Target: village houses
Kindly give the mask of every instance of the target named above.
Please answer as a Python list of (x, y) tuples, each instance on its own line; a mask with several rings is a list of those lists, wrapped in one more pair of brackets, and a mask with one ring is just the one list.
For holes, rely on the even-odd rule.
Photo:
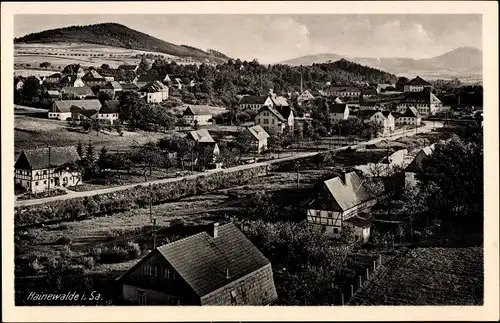
[(308, 103), (313, 100), (314, 100), (314, 96), (311, 94), (309, 90), (306, 90), (304, 91), (298, 95), (297, 100), (297, 104), (300, 106)]
[(119, 102), (118, 100), (107, 100), (103, 102), (102, 107), (95, 115), (96, 120), (106, 121), (112, 124), (117, 120), (119, 119), (119, 115), (120, 111)]
[(335, 96), (339, 97), (344, 100), (359, 100), (361, 96), (361, 90), (358, 88), (350, 86), (330, 86), (324, 90), (326, 96)]
[(91, 87), (95, 86), (99, 86), (103, 85), (107, 82), (105, 78), (98, 73), (98, 72), (94, 70), (89, 70), (82, 78), (82, 80), (86, 85)]
[(424, 89), (428, 89), (428, 90), (432, 89), (432, 85), (428, 82), (423, 79), (419, 76), (418, 76), (413, 79), (404, 85), (404, 92), (420, 92), (426, 90)]
[(385, 133), (387, 132), (391, 132), (395, 130), (395, 120), (391, 112), (389, 111), (364, 110), (363, 110), (357, 112), (356, 116), (365, 122), (371, 122), (380, 126), (382, 131)]
[(251, 134), (254, 139), (254, 148), (253, 150), (257, 152), (259, 154), (262, 152), (267, 150), (268, 146), (268, 138), (271, 136), (259, 125), (255, 125), (255, 126), (247, 128), (246, 130)]
[(393, 113), (395, 120), (396, 125), (411, 125), (420, 126), (421, 122), (421, 117), (415, 107), (408, 107), (404, 113), (396, 113), (398, 112)]
[[(194, 155), (190, 156), (191, 163), (195, 165), (202, 166), (207, 166), (216, 168), (220, 168), (222, 165), (216, 161), (220, 153), (220, 150), (218, 145), (206, 129), (200, 129), (198, 130), (190, 131), (186, 136), (187, 140), (192, 140), (195, 144), (193, 151)], [(209, 155), (209, 161), (205, 160), (204, 162), (208, 165), (200, 165), (200, 157), (206, 157), (207, 152)]]
[(291, 107), (281, 107), (264, 106), (260, 110), (255, 117), (254, 121), (256, 125), (260, 125), (265, 131), (269, 132), (273, 132), (281, 134), (287, 129), (293, 132), (294, 123), (294, 119), (293, 112)]
[(71, 116), (72, 121), (81, 121), (85, 119), (97, 119), (98, 113), (101, 108), (101, 104), (99, 100), (80, 100), (86, 102), (81, 103), (78, 101), (74, 101), (70, 108)]
[(169, 91), (168, 87), (159, 81), (154, 81), (147, 84), (138, 90), (139, 94), (146, 99), (147, 103), (160, 103), (168, 99), (169, 95)]
[(55, 189), (78, 185), (80, 183), (81, 173), (72, 169), (70, 165), (78, 161), (80, 158), (74, 146), (68, 146), (64, 147), (47, 147), (24, 150), (20, 153), (15, 162), (15, 184), (22, 187), (31, 193), (38, 193)]
[(110, 81), (103, 85), (99, 90), (100, 93), (107, 93), (111, 98), (115, 98), (115, 96), (119, 93), (123, 91), (123, 88), (121, 84), (115, 81)]
[(40, 100), (41, 104), (46, 105), (46, 106), (50, 105), (55, 101), (60, 100), (61, 96), (61, 93), (57, 90), (47, 90), (40, 96)]
[(54, 101), (49, 109), (48, 114), (48, 119), (56, 119), (60, 120), (65, 121), (72, 117), (71, 106), (80, 107), (83, 109), (94, 110), (98, 111), (101, 107), (101, 103), (96, 99), (92, 99), (90, 100), (62, 100)]
[(51, 75), (45, 77), (44, 82), (51, 83), (59, 83), (63, 77), (61, 73), (55, 73)]
[(365, 214), (376, 204), (376, 199), (363, 183), (362, 179), (354, 172), (342, 173), (342, 175), (325, 181), (320, 189), (307, 204), (307, 221), (313, 228), (317, 228), (321, 230), (326, 234), (333, 236), (339, 236), (344, 227), (350, 227), (353, 231), (355, 236), (362, 242), (367, 242), (369, 238), (371, 225)]
[(168, 74), (164, 73), (159, 73), (155, 71), (150, 71), (147, 73), (141, 74), (137, 76), (136, 77), (133, 81), (133, 83), (137, 85), (140, 89), (141, 88), (145, 86), (149, 83), (157, 81), (164, 83), (162, 84), (167, 84), (171, 82), (171, 80)]
[(329, 115), (330, 119), (336, 121), (342, 120), (346, 120), (349, 118), (349, 114), (350, 110), (349, 109), (345, 103), (341, 104), (333, 103), (335, 104), (330, 104), (328, 105)]
[(62, 88), (61, 93), (62, 94), (66, 94), (73, 95), (79, 98), (80, 99), (84, 99), (88, 97), (94, 97), (94, 94), (91, 88), (87, 86), (82, 86), (84, 87), (66, 87)]
[(417, 92), (410, 92), (406, 94), (404, 98), (397, 106), (397, 112), (404, 113), (408, 107), (415, 107), (421, 116), (431, 116), (438, 112), (442, 109), (442, 103), (429, 89), (425, 89), (425, 90)]
[(208, 106), (188, 106), (184, 111), (183, 116), (183, 120), (185, 124), (194, 126), (195, 125), (207, 125), (212, 123), (212, 118), (213, 118), (211, 110)]
[(59, 83), (61, 87), (82, 87), (86, 86), (85, 84), (79, 76), (75, 75), (66, 75), (62, 77)]
[(156, 248), (117, 279), (121, 287), (123, 299), (130, 304), (147, 305), (268, 305), (277, 300), (277, 294), (274, 282), (271, 262), (264, 256), (234, 224), (230, 223), (223, 225), (214, 222), (204, 231)]
[(137, 72), (139, 65), (132, 65), (122, 64), (124, 65), (119, 65), (117, 69), (123, 71)]
[(250, 109), (255, 110), (257, 111), (263, 107), (268, 106), (273, 106), (273, 102), (270, 96), (260, 96), (250, 95), (246, 95), (241, 98), (239, 102), (239, 106), (241, 110)]

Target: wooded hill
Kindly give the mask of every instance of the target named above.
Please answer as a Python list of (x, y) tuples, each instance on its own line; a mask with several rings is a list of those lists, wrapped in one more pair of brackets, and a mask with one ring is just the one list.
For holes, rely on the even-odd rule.
[(76, 26), (47, 30), (41, 32), (29, 34), (25, 36), (14, 39), (14, 43), (43, 43), (66, 42), (80, 42), (145, 51), (159, 52), (179, 57), (189, 57), (201, 59), (206, 58), (212, 62), (221, 63), (227, 60), (222, 53), (215, 55), (191, 46), (173, 44), (132, 29), (120, 24), (114, 23), (104, 23), (84, 26)]

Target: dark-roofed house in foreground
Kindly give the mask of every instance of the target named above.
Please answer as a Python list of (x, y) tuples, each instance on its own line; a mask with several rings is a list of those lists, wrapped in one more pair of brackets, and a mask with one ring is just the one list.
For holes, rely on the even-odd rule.
[(349, 172), (342, 175), (325, 181), (320, 189), (307, 204), (307, 220), (310, 225), (321, 230), (327, 234), (334, 236), (338, 236), (341, 232), (342, 228), (348, 226), (352, 228), (355, 236), (363, 242), (367, 241), (370, 235), (370, 222), (363, 214), (368, 211), (376, 202), (376, 200), (369, 190), (364, 185), (361, 178), (354, 172)]
[(15, 184), (21, 186), (31, 193), (37, 193), (58, 188), (77, 185), (80, 183), (81, 173), (77, 171), (71, 170), (68, 166), (80, 159), (75, 146), (66, 146), (64, 147), (47, 147), (35, 149), (24, 150), (20, 153), (15, 162), (15, 175), (14, 173)]
[(270, 106), (263, 106), (257, 114), (254, 119), (256, 125), (260, 125), (262, 128), (268, 132), (283, 133), (287, 129), (293, 132), (294, 124), (294, 116), (292, 108), (288, 106), (286, 107), (282, 107), (278, 106), (274, 107)]
[(271, 263), (250, 241), (235, 225), (231, 223), (220, 226), (215, 223), (210, 225), (208, 230), (156, 248), (121, 276), (117, 280), (121, 286), (123, 299), (129, 303), (141, 305), (268, 305), (277, 299), (277, 294), (274, 282)]

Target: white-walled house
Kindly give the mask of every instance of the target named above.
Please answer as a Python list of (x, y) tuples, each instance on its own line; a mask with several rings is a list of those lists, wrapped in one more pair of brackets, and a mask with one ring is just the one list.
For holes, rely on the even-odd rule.
[(48, 119), (56, 119), (60, 120), (65, 121), (69, 118), (73, 118), (72, 112), (72, 108), (80, 108), (86, 110), (93, 110), (98, 111), (101, 107), (101, 103), (96, 99), (89, 100), (62, 100), (54, 101), (49, 109), (48, 114)]
[(154, 81), (147, 84), (138, 90), (142, 97), (144, 97), (148, 103), (160, 103), (168, 99), (169, 95), (169, 91), (168, 87), (159, 81)]
[(314, 96), (311, 94), (309, 90), (304, 90), (297, 98), (297, 104), (300, 106), (304, 104), (307, 104), (309, 101), (314, 100)]
[(90, 97), (94, 96), (94, 94), (91, 88), (87, 86), (82, 86), (80, 87), (66, 87), (62, 88), (61, 93), (62, 94), (71, 94), (79, 98), (80, 99), (85, 99), (86, 97)]
[(268, 132), (283, 133), (287, 129), (293, 131), (294, 124), (294, 120), (293, 111), (290, 107), (275, 107), (263, 106), (257, 114), (254, 119), (255, 124), (261, 126), (264, 130)]
[(35, 149), (23, 150), (16, 159), (14, 178), (16, 184), (21, 186), (31, 193), (38, 193), (50, 190), (81, 184), (81, 173), (77, 171), (72, 170), (69, 165), (81, 159), (74, 146), (67, 146), (65, 147), (47, 147)]
[(442, 109), (442, 103), (430, 90), (426, 89), (418, 92), (409, 92), (404, 98), (397, 106), (397, 112), (404, 113), (408, 107), (415, 107), (418, 112), (421, 116), (431, 116), (438, 112)]
[(254, 150), (259, 154), (264, 151), (267, 150), (268, 144), (268, 138), (271, 136), (259, 125), (255, 125), (255, 126), (247, 128), (247, 129), (255, 140), (254, 146)]
[(396, 115), (395, 117), (395, 121), (396, 125), (402, 126), (403, 125), (411, 125), (420, 126), (421, 122), (421, 117), (415, 107), (408, 107), (404, 113)]
[(119, 114), (120, 110), (119, 105), (119, 101), (117, 100), (107, 100), (103, 102), (102, 107), (93, 117), (97, 119), (98, 120), (106, 121), (112, 124), (117, 120), (119, 119)]
[(211, 124), (213, 115), (209, 107), (207, 106), (188, 106), (185, 110), (183, 114), (183, 119), (186, 124), (194, 126), (195, 124), (200, 125), (206, 125)]
[(405, 86), (404, 84), (404, 92), (420, 92), (425, 90), (426, 89), (431, 89), (432, 85), (428, 82), (423, 79), (419, 76), (417, 76), (406, 84)]
[(370, 222), (362, 215), (369, 211), (372, 206), (376, 204), (376, 200), (365, 186), (359, 177), (355, 172), (351, 172), (325, 181), (322, 187), (307, 204), (307, 222), (313, 227), (321, 230), (326, 234), (333, 236), (339, 236), (343, 228), (347, 226), (352, 228), (356, 237), (363, 242), (368, 241), (370, 234)]
[(335, 104), (330, 104), (328, 105), (329, 115), (330, 119), (336, 121), (343, 120), (347, 120), (349, 117), (349, 109), (345, 103), (341, 104), (333, 103)]
[(110, 81), (105, 84), (100, 88), (99, 92), (106, 93), (112, 98), (114, 98), (116, 94), (122, 92), (123, 90), (123, 88), (121, 84), (115, 81)]
[(363, 110), (357, 111), (357, 117), (366, 122), (371, 122), (376, 124), (380, 126), (384, 132), (394, 131), (395, 127), (395, 119), (391, 112), (389, 111), (364, 110)]
[(265, 106), (269, 106), (271, 107), (274, 105), (272, 100), (270, 96), (263, 96), (245, 95), (240, 99), (239, 104), (240, 109), (244, 110), (247, 109), (258, 110)]

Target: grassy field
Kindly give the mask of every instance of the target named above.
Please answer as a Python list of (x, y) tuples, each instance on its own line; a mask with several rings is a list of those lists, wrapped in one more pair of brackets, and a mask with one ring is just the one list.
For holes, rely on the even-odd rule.
[(100, 132), (99, 135), (94, 131), (87, 133), (75, 131), (69, 127), (66, 121), (52, 120), (20, 114), (16, 114), (14, 122), (14, 141), (15, 151), (18, 152), (24, 149), (28, 149), (36, 147), (44, 147), (48, 144), (53, 146), (76, 145), (79, 141), (86, 145), (90, 140), (97, 149), (101, 149), (104, 145), (110, 151), (125, 150), (135, 145), (141, 145), (151, 141), (155, 141), (168, 135), (163, 133), (139, 131), (129, 132), (125, 131), (123, 136), (119, 136), (117, 132), (109, 133)]
[(482, 305), (484, 280), (483, 273), (483, 251), (482, 247), (456, 248), (438, 248), (419, 248), (411, 249), (397, 258), (383, 269), (366, 285), (359, 290), (351, 302), (351, 305)]

